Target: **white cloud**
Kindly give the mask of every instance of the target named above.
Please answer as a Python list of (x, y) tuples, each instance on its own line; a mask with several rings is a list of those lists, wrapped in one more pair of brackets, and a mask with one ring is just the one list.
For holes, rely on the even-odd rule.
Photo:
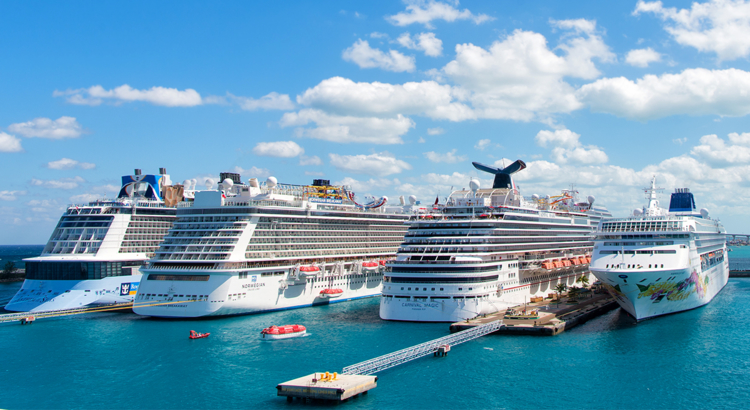
[(646, 2), (639, 0), (633, 13), (635, 15), (642, 13), (653, 13), (666, 22), (665, 29), (674, 39), (678, 44), (693, 47), (702, 52), (714, 52), (720, 60), (732, 60), (742, 57), (747, 57), (750, 53), (750, 3), (742, 0), (712, 0), (705, 3), (693, 2), (690, 9), (664, 8), (661, 1), (651, 2)]
[(253, 149), (253, 153), (260, 156), (266, 156), (284, 158), (290, 158), (298, 156), (304, 153), (304, 149), (295, 142), (293, 141), (278, 141), (276, 142), (259, 142)]
[(18, 196), (21, 196), (26, 195), (26, 191), (11, 191), (3, 190), (5, 191), (0, 191), (0, 200), (7, 201), (13, 201), (17, 200)]
[[(249, 178), (266, 178), (271, 176), (271, 172), (267, 169), (263, 168), (260, 168), (253, 166), (248, 169), (244, 169), (236, 165), (232, 170), (232, 172), (239, 173), (242, 177)], [(200, 185), (206, 178), (200, 179), (202, 178), (197, 178)]]
[[(459, 20), (471, 20), (477, 25), (495, 19), (485, 14), (474, 14), (467, 9), (459, 10), (452, 5), (437, 1), (431, 0), (407, 0), (406, 11), (391, 16), (387, 16), (386, 20), (397, 26), (405, 26), (416, 23), (421, 24), (428, 28), (432, 28), (431, 22), (434, 20), (443, 20), (447, 22), (453, 22)], [(454, 3), (458, 6), (458, 0)]]
[[(281, 127), (295, 126), (297, 136), (306, 137), (342, 143), (350, 143), (399, 144), (404, 142), (400, 137), (416, 124), (411, 120), (399, 114), (392, 118), (362, 117), (332, 115), (320, 110), (304, 109), (294, 113), (285, 113), (280, 122)], [(312, 122), (316, 124), (315, 128), (306, 128), (302, 127)]]
[(580, 135), (567, 129), (560, 129), (554, 131), (542, 130), (536, 135), (535, 140), (537, 144), (542, 147), (546, 147), (550, 145), (554, 146), (551, 153), (551, 157), (556, 163), (565, 164), (569, 162), (583, 164), (593, 164), (606, 163), (608, 159), (607, 155), (598, 147), (591, 145), (583, 147), (579, 140)]
[(732, 132), (729, 136), (729, 141), (734, 144), (730, 145), (716, 135), (706, 135), (700, 138), (701, 145), (696, 146), (690, 151), (692, 155), (714, 166), (724, 167), (736, 164), (750, 164), (750, 133), (737, 134)]
[(295, 108), (294, 104), (290, 99), (289, 95), (285, 94), (280, 94), (276, 92), (272, 92), (258, 99), (252, 99), (254, 98), (235, 96), (230, 94), (230, 98), (236, 102), (240, 107), (241, 109), (249, 111), (264, 110), (291, 110)]
[(467, 157), (465, 156), (460, 156), (456, 155), (458, 149), (453, 149), (453, 150), (444, 154), (437, 153), (433, 151), (427, 152), (423, 154), (429, 161), (437, 163), (456, 163), (466, 161)]
[(352, 80), (340, 77), (334, 77), (322, 81), (314, 87), (307, 90), (296, 99), (298, 103), (337, 114), (365, 116), (386, 116), (423, 114), (431, 118), (458, 121), (475, 118), (471, 109), (464, 104), (453, 101), (461, 96), (461, 91), (434, 81), (412, 82), (401, 84), (391, 84), (376, 82), (369, 83), (363, 82), (356, 83)]
[[(594, 59), (605, 62), (613, 61), (614, 57), (600, 37), (592, 32), (582, 35), (565, 35), (563, 43), (557, 47), (565, 52), (561, 57), (548, 48), (546, 38), (539, 33), (517, 30), (501, 41), (496, 41), (487, 50), (469, 43), (456, 45), (456, 58), (445, 66), (441, 72), (468, 92), (467, 98), (472, 104), (478, 117), (527, 121), (543, 118), (554, 113), (567, 113), (582, 107), (575, 94), (575, 89), (562, 78), (569, 77), (592, 79), (601, 75), (594, 63)], [(564, 27), (560, 21), (555, 23)]]
[(426, 143), (426, 139), (422, 138), (424, 137), (419, 137), (418, 141), (416, 142), (421, 143)]
[(66, 116), (62, 116), (56, 120), (52, 120), (48, 118), (36, 118), (30, 121), (21, 123), (15, 123), (8, 126), (8, 130), (28, 138), (35, 137), (53, 139), (76, 138), (80, 136), (82, 132), (82, 128), (75, 118)]
[(631, 119), (648, 120), (674, 115), (705, 115), (742, 116), (750, 114), (750, 77), (749, 72), (736, 69), (712, 70), (698, 68), (685, 70), (679, 74), (647, 75), (633, 82), (623, 77), (601, 79), (581, 87), (577, 93), (582, 102), (588, 103), (594, 112), (604, 112)]
[(491, 144), (491, 140), (489, 139), (480, 139), (474, 147), (475, 149), (482, 150), (486, 149)]
[(646, 67), (653, 62), (657, 62), (661, 60), (661, 54), (649, 47), (644, 49), (635, 49), (628, 52), (626, 56), (626, 63), (627, 63), (633, 66), (642, 67)]
[(396, 159), (392, 154), (385, 152), (366, 155), (347, 155), (329, 154), (330, 163), (338, 169), (342, 171), (377, 176), (385, 176), (402, 172), (402, 171), (411, 169), (411, 165), (401, 160)]
[(435, 57), (441, 56), (443, 50), (442, 41), (436, 37), (434, 33), (421, 33), (412, 38), (409, 33), (403, 33), (397, 40), (397, 42), (407, 49), (418, 50), (424, 51), (425, 55)]
[(61, 91), (56, 90), (52, 95), (56, 97), (66, 97), (67, 101), (74, 104), (89, 105), (100, 105), (103, 101), (124, 102), (144, 101), (156, 105), (172, 107), (187, 107), (200, 105), (204, 103), (199, 93), (193, 89), (179, 90), (175, 88), (167, 88), (159, 86), (155, 86), (146, 90), (137, 90), (126, 84), (115, 88), (108, 90), (99, 85), (93, 86), (89, 88)]
[(342, 55), (343, 59), (357, 64), (361, 68), (380, 68), (388, 71), (399, 72), (412, 72), (416, 69), (415, 62), (414, 56), (407, 56), (395, 50), (389, 50), (387, 54), (380, 50), (371, 48), (367, 41), (360, 39), (344, 51)]
[(70, 189), (74, 189), (80, 186), (81, 183), (85, 182), (85, 180), (79, 176), (72, 178), (63, 178), (56, 180), (41, 180), (34, 178), (30, 181), (31, 185), (36, 186), (41, 186), (46, 188), (61, 189), (69, 190)]
[(376, 38), (378, 39), (387, 38), (385, 39), (389, 38), (388, 34), (379, 32), (372, 32), (370, 35), (371, 38)]
[(12, 135), (2, 132), (0, 132), (0, 152), (12, 153), (13, 152), (19, 152), (23, 151), (21, 144), (20, 139)]
[(84, 169), (93, 169), (96, 165), (92, 163), (80, 162), (79, 161), (67, 158), (63, 158), (56, 161), (52, 161), (47, 163), (47, 167), (51, 169), (56, 169), (61, 170), (77, 168)]
[(582, 19), (558, 20), (551, 19), (550, 24), (555, 27), (565, 30), (572, 30), (578, 33), (583, 33), (590, 34), (595, 32), (596, 28), (596, 20), (588, 20), (580, 18)]
[(427, 131), (428, 135), (439, 135), (444, 133), (445, 131), (445, 130), (439, 127), (435, 128), (428, 128)]
[(306, 156), (302, 155), (301, 157), (300, 155), (300, 160), (299, 165), (304, 166), (309, 166), (311, 165), (315, 166), (322, 165), (322, 160), (317, 156)]
[(685, 138), (680, 138), (672, 139), (672, 140), (675, 144), (682, 145), (686, 142), (687, 142), (687, 137), (683, 137)]
[(72, 204), (87, 204), (94, 201), (102, 199), (106, 199), (107, 195), (106, 194), (87, 193), (83, 194), (75, 195), (68, 198)]

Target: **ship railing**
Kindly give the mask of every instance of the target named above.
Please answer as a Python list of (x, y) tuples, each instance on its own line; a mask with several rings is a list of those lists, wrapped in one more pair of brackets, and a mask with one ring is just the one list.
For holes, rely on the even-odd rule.
[(392, 260), (387, 262), (387, 265), (391, 265), (412, 264), (416, 265), (425, 264), (477, 264), (498, 263), (504, 261), (466, 261), (444, 260), (436, 260), (414, 261), (398, 261)]

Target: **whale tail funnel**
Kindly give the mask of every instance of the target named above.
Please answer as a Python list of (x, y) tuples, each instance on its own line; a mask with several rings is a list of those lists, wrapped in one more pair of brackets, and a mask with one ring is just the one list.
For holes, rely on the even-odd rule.
[(476, 162), (471, 162), (476, 169), (496, 175), (493, 182), (493, 189), (502, 188), (514, 189), (515, 187), (511, 175), (526, 168), (526, 164), (522, 160), (517, 160), (503, 169), (496, 167), (486, 165)]

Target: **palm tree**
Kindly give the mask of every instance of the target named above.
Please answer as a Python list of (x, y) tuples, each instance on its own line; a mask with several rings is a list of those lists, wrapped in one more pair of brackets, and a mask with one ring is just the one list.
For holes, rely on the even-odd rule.
[(568, 301), (569, 303), (572, 301), (578, 301), (576, 300), (579, 293), (579, 288), (577, 287), (571, 287), (572, 288), (569, 288), (568, 297)]
[(588, 275), (583, 274), (582, 276), (577, 279), (577, 282), (582, 284), (584, 286), (582, 287), (587, 287), (589, 283), (589, 280)]
[(2, 278), (10, 278), (12, 274), (16, 271), (16, 267), (14, 262), (12, 261), (8, 261), (5, 265), (3, 270), (2, 273)]
[(567, 287), (564, 283), (560, 283), (556, 285), (555, 290), (556, 291), (558, 296), (557, 299), (558, 307), (561, 298), (561, 294), (566, 291)]

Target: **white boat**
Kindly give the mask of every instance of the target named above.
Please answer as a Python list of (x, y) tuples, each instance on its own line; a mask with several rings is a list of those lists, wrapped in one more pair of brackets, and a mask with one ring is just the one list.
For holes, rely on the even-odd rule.
[(591, 236), (601, 218), (612, 215), (604, 208), (594, 205), (594, 197), (589, 197), (587, 202), (577, 202), (575, 189), (565, 190), (560, 196), (522, 198), (510, 175), (525, 169), (525, 163), (519, 160), (504, 169), (473, 163), (476, 168), (496, 175), (491, 189), (480, 189), (478, 179), (470, 182), (471, 190), (453, 191), (444, 207), (429, 215), (422, 215), (411, 220), (409, 229), (395, 259), (387, 263), (380, 307), (380, 318), (388, 320), (432, 322), (455, 322), (498, 311), (529, 301), (531, 297), (547, 296), (554, 293), (557, 284), (576, 285), (578, 280), (589, 279), (588, 258), (593, 246)]
[(343, 289), (325, 289), (320, 291), (319, 296), (320, 298), (329, 299), (337, 298), (342, 296), (344, 292)]
[(26, 267), (26, 278), (22, 286), (5, 308), (10, 311), (49, 311), (133, 301), (141, 281), (141, 268), (153, 254), (171, 227), (175, 218), (176, 206), (193, 197), (192, 181), (173, 186), (165, 168), (161, 168), (159, 175), (144, 175), (137, 168), (134, 175), (123, 176), (121, 189), (116, 199), (100, 200), (78, 205), (70, 205), (62, 216), (40, 256), (24, 260)]
[(686, 188), (678, 189), (671, 195), (669, 210), (660, 207), (656, 194), (657, 190), (654, 176), (650, 188), (646, 188), (648, 206), (636, 210), (630, 218), (603, 219), (596, 233), (594, 253), (591, 264), (591, 270), (604, 286), (616, 299), (622, 308), (637, 320), (693, 309), (708, 304), (727, 284), (729, 271), (725, 230), (718, 220), (710, 218), (707, 209), (696, 210), (694, 196)]
[[(217, 191), (198, 192), (191, 207), (178, 209), (176, 222), (144, 273), (136, 300), (135, 313), (154, 317), (176, 318), (246, 314), (331, 303), (379, 295), (382, 288), (382, 271), (361, 271), (361, 262), (393, 258), (407, 228), (406, 222), (411, 214), (420, 208), (416, 203), (386, 206), (387, 198), (381, 198), (362, 205), (355, 202), (353, 194), (344, 186), (331, 186), (328, 180), (315, 180), (312, 185), (279, 184), (272, 176), (263, 184), (252, 178), (247, 184), (232, 180), (224, 180)], [(324, 289), (341, 289), (335, 298), (320, 296)]]

